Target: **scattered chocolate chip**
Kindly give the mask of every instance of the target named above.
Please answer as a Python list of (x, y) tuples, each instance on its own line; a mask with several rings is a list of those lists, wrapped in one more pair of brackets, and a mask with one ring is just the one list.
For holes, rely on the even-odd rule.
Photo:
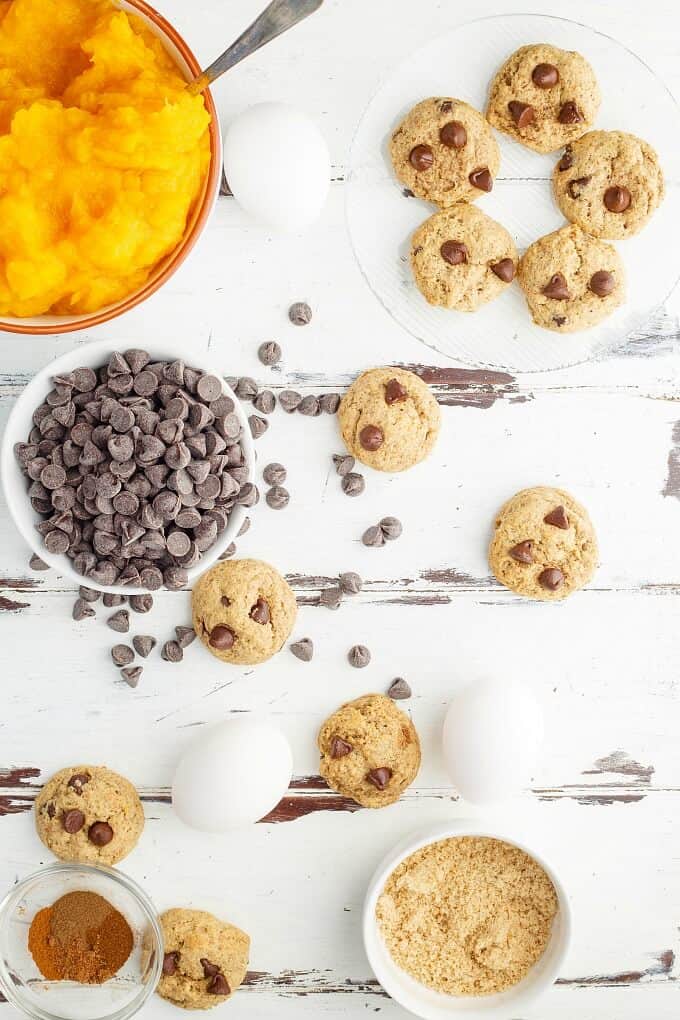
[(434, 154), (432, 149), (429, 145), (423, 144), (419, 144), (412, 149), (409, 155), (409, 161), (411, 165), (416, 171), (421, 172), (431, 169), (434, 163)]
[(341, 604), (342, 598), (342, 592), (339, 586), (336, 586), (328, 588), (321, 589), (319, 601), (320, 606), (324, 607), (331, 610), (337, 610)]
[(274, 366), (280, 362), (282, 355), (282, 351), (280, 345), (274, 341), (270, 341), (261, 344), (258, 350), (258, 357), (262, 364), (266, 366)]
[(79, 597), (74, 604), (72, 613), (72, 617), (77, 623), (84, 619), (95, 616), (95, 610), (86, 601)]
[(570, 296), (566, 280), (562, 273), (557, 273), (552, 276), (547, 284), (543, 287), (542, 292), (546, 297), (555, 300), (568, 300)]
[(143, 669), (139, 665), (134, 667), (126, 667), (121, 670), (121, 676), (128, 685), (133, 688), (137, 688)]
[(557, 165), (560, 172), (563, 172), (569, 169), (573, 166), (573, 153), (571, 147), (568, 146), (562, 156)]
[(216, 625), (210, 633), (209, 644), (219, 651), (225, 651), (231, 649), (235, 642), (235, 634), (230, 628), (224, 625)]
[(558, 116), (558, 121), (564, 125), (569, 125), (583, 122), (584, 118), (581, 112), (574, 101), (566, 101), (561, 107)]
[(591, 180), (591, 176), (585, 176), (580, 178), (570, 180), (567, 185), (567, 189), (569, 196), (573, 199), (577, 199), (581, 197), (583, 190)]
[(267, 431), (269, 424), (264, 418), (253, 414), (248, 417), (248, 421), (253, 439), (258, 440)]
[(305, 416), (318, 416), (321, 410), (319, 400), (316, 396), (310, 394), (304, 397), (300, 402), (297, 409), (299, 413)]
[(604, 297), (610, 294), (614, 291), (616, 285), (614, 275), (608, 271), (600, 270), (592, 275), (589, 282), (589, 289), (597, 296)]
[(312, 640), (308, 638), (303, 638), (296, 642), (290, 644), (290, 650), (295, 657), (304, 662), (308, 662), (312, 660), (314, 652), (314, 648)]
[(111, 656), (113, 661), (116, 666), (121, 667), (129, 665), (134, 659), (134, 653), (132, 648), (124, 644), (116, 644), (111, 650)]
[(488, 168), (483, 167), (473, 170), (469, 175), (469, 180), (472, 186), (485, 192), (490, 192), (493, 187), (493, 179)]
[(513, 121), (518, 129), (522, 129), (526, 127), (534, 121), (535, 117), (535, 110), (531, 105), (515, 100), (508, 102), (508, 110)]
[(382, 547), (385, 543), (385, 537), (380, 525), (374, 525), (366, 529), (362, 536), (362, 543), (368, 547)]
[(147, 614), (153, 607), (153, 597), (149, 594), (130, 595), (129, 600), (130, 608), (135, 612), (141, 614)]
[(384, 791), (388, 785), (392, 777), (392, 770), (387, 767), (379, 767), (368, 772), (365, 779), (380, 791)]
[(133, 647), (137, 653), (144, 658), (146, 658), (157, 644), (157, 640), (153, 636), (145, 635), (136, 635), (132, 640)]
[(120, 633), (127, 633), (129, 630), (129, 614), (128, 610), (123, 609), (118, 611), (108, 618), (107, 623), (110, 629)]
[(79, 586), (79, 594), (80, 598), (90, 603), (95, 603), (99, 601), (102, 593), (94, 589), (89, 588), (85, 586)]
[(371, 654), (368, 648), (362, 645), (355, 645), (348, 651), (348, 660), (350, 665), (355, 668), (364, 668), (371, 662)]
[(171, 976), (176, 973), (179, 962), (180, 955), (178, 951), (171, 951), (164, 954), (162, 970), (163, 975), (167, 976)]
[(353, 471), (355, 464), (355, 458), (347, 454), (337, 454), (333, 456), (333, 461), (338, 475), (342, 477)]
[(258, 387), (256, 381), (250, 377), (240, 377), (237, 382), (236, 388), (235, 392), (240, 399), (244, 401), (253, 401), (257, 395), (258, 391)]
[(302, 396), (298, 392), (290, 390), (283, 390), (279, 395), (279, 403), (283, 411), (290, 414), (297, 410), (302, 400)]
[(339, 736), (332, 737), (329, 750), (331, 759), (336, 760), (346, 756), (353, 751), (353, 746)]
[(183, 649), (177, 641), (173, 640), (168, 640), (163, 646), (161, 650), (161, 655), (162, 659), (168, 662), (175, 663), (181, 662), (183, 658)]
[(287, 489), (281, 486), (272, 486), (267, 492), (265, 496), (265, 501), (270, 508), (276, 510), (285, 508), (288, 504), (290, 500), (290, 495)]
[(62, 825), (65, 831), (70, 834), (74, 834), (80, 831), (83, 827), (85, 823), (85, 816), (79, 809), (71, 809), (62, 815)]
[(339, 582), (341, 590), (344, 594), (353, 595), (360, 593), (363, 587), (363, 582), (360, 576), (354, 572), (345, 572), (340, 575)]
[(360, 495), (365, 491), (365, 481), (364, 476), (357, 472), (350, 471), (342, 477), (341, 486), (344, 493), (352, 498)]
[(510, 258), (505, 258), (494, 264), (489, 267), (494, 274), (505, 283), (510, 283), (514, 278), (516, 271), (514, 261)]
[(467, 141), (467, 132), (465, 127), (461, 122), (453, 120), (444, 124), (440, 130), (439, 135), (441, 143), (447, 147), (451, 148), (460, 149), (464, 147)]
[(412, 696), (412, 692), (410, 686), (406, 680), (402, 678), (395, 678), (389, 687), (387, 693), (388, 697), (394, 700), (407, 700)]
[(270, 607), (267, 601), (263, 598), (259, 597), (254, 605), (251, 607), (249, 615), (253, 621), (261, 625), (266, 625), (270, 623), (271, 619)]
[(564, 506), (559, 505), (544, 517), (544, 523), (558, 528), (566, 531), (569, 527), (569, 521)]
[(287, 472), (284, 466), (278, 463), (270, 463), (263, 469), (263, 479), (268, 485), (273, 486), (281, 485), (286, 482)]
[(440, 254), (442, 259), (450, 265), (453, 266), (468, 263), (468, 250), (466, 246), (463, 242), (452, 240), (447, 240), (440, 246)]
[(533, 542), (530, 540), (525, 540), (512, 547), (509, 551), (509, 555), (518, 562), (525, 564), (529, 564), (533, 563)]
[(193, 643), (196, 637), (196, 633), (193, 627), (185, 626), (176, 626), (175, 631), (177, 642), (183, 650)]
[(262, 414), (269, 415), (273, 413), (276, 405), (276, 398), (271, 390), (264, 390), (259, 393), (253, 402), (255, 408)]
[(47, 565), (44, 561), (34, 554), (30, 557), (29, 566), (31, 570), (38, 571), (44, 571), (49, 569), (48, 563)]
[(339, 408), (341, 401), (340, 395), (336, 393), (324, 393), (319, 398), (319, 406), (321, 411), (326, 414), (336, 414)]
[(374, 425), (367, 425), (362, 428), (359, 435), (359, 441), (363, 449), (369, 452), (375, 452), (383, 445), (384, 439), (384, 434), (381, 428)]
[(230, 985), (225, 977), (222, 973), (217, 973), (210, 981), (206, 989), (208, 993), (221, 996), (226, 996), (230, 995), (231, 991)]
[(308, 304), (304, 302), (295, 302), (289, 309), (289, 318), (292, 323), (298, 326), (303, 326), (309, 324), (312, 319), (312, 310)]
[(217, 965), (212, 963), (205, 958), (201, 958), (200, 961), (204, 973), (204, 977), (208, 978), (213, 977), (219, 973), (220, 973), (220, 967)]
[(554, 87), (559, 81), (559, 73), (558, 69), (555, 65), (548, 63), (540, 63), (534, 67), (532, 74), (532, 80), (535, 85), (542, 89), (549, 89)]
[(104, 606), (107, 608), (113, 608), (123, 604), (127, 601), (125, 596), (111, 593), (104, 593), (102, 601)]
[(402, 523), (396, 517), (390, 516), (382, 518), (379, 524), (380, 528), (386, 541), (393, 541), (399, 538), (403, 531)]
[(67, 784), (67, 787), (73, 790), (76, 795), (82, 796), (83, 788), (91, 779), (91, 775), (88, 773), (78, 773), (71, 776)]
[(564, 576), (561, 570), (557, 568), (545, 568), (539, 575), (538, 580), (541, 586), (549, 590), (554, 591), (558, 589), (564, 580)]
[(630, 206), (632, 199), (629, 189), (623, 186), (614, 185), (607, 188), (604, 193), (603, 202), (608, 211), (619, 214), (625, 212)]
[(88, 828), (88, 838), (95, 846), (102, 847), (107, 845), (112, 841), (114, 834), (112, 827), (106, 822), (100, 821), (96, 821)]

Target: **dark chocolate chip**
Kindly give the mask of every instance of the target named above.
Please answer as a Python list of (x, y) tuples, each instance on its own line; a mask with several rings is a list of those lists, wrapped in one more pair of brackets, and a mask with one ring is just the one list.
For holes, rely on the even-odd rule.
[(555, 300), (568, 300), (570, 296), (566, 280), (562, 273), (557, 273), (552, 276), (547, 284), (543, 287), (542, 292), (546, 297)]
[(252, 620), (257, 623), (263, 625), (269, 624), (271, 620), (271, 615), (268, 602), (264, 598), (259, 597), (256, 602), (251, 608), (249, 615)]
[(366, 776), (366, 780), (369, 782), (380, 791), (384, 791), (387, 787), (392, 777), (392, 770), (387, 767), (379, 767), (369, 771)]
[(361, 429), (359, 436), (359, 440), (363, 449), (369, 452), (375, 452), (383, 445), (384, 439), (384, 433), (378, 426), (368, 425)]
[(558, 589), (564, 580), (564, 576), (561, 570), (557, 568), (545, 568), (539, 575), (538, 580), (541, 586), (551, 591), (554, 591)]
[(172, 640), (165, 642), (161, 650), (161, 656), (163, 660), (172, 663), (177, 663), (183, 661), (183, 649), (177, 641)]
[(625, 212), (630, 206), (632, 199), (629, 189), (624, 186), (613, 185), (606, 189), (603, 199), (604, 204), (608, 211), (619, 214)]
[(508, 102), (508, 109), (514, 123), (519, 129), (523, 129), (533, 122), (535, 118), (535, 113), (534, 109), (531, 105), (515, 100)]
[(489, 193), (493, 187), (493, 179), (489, 170), (486, 166), (473, 170), (469, 175), (469, 180), (472, 186), (478, 189)]
[(392, 700), (406, 700), (410, 698), (412, 694), (410, 686), (406, 680), (402, 678), (395, 678), (388, 689), (387, 694)]
[(569, 521), (564, 506), (559, 505), (544, 517), (544, 523), (558, 528), (566, 531), (569, 527)]
[(230, 995), (231, 991), (230, 985), (225, 977), (222, 973), (217, 973), (210, 981), (207, 987), (207, 992), (211, 994), (222, 996), (226, 996)]
[(85, 815), (80, 810), (72, 809), (62, 815), (62, 825), (65, 831), (70, 834), (74, 834), (80, 831), (83, 827), (85, 823)]
[(162, 970), (163, 975), (167, 976), (171, 976), (176, 973), (179, 961), (180, 955), (178, 951), (171, 951), (164, 954)]
[(148, 635), (137, 635), (132, 639), (133, 647), (137, 653), (144, 658), (146, 658), (157, 644), (156, 638)]
[(584, 118), (581, 112), (574, 101), (568, 100), (561, 107), (558, 116), (558, 121), (564, 125), (570, 125), (583, 122)]
[(555, 65), (548, 63), (540, 63), (534, 67), (532, 74), (532, 80), (535, 85), (542, 89), (549, 89), (554, 87), (559, 81), (559, 73), (558, 69)]
[(304, 662), (312, 661), (314, 650), (313, 642), (309, 638), (304, 638), (296, 642), (295, 642), (290, 645), (290, 650), (295, 657)]
[(514, 261), (510, 258), (505, 258), (494, 264), (490, 265), (491, 270), (502, 282), (509, 283), (514, 279), (515, 273), (515, 266)]
[(121, 675), (123, 679), (131, 688), (135, 688), (138, 686), (139, 680), (143, 671), (142, 667), (138, 666), (133, 667), (126, 667), (121, 670)]
[(414, 169), (419, 172), (426, 171), (432, 168), (434, 161), (434, 154), (432, 148), (426, 144), (419, 144), (412, 149), (409, 155), (409, 162)]
[(532, 540), (525, 540), (512, 547), (509, 551), (509, 555), (518, 562), (525, 564), (529, 564), (533, 563), (533, 544)]
[(557, 166), (559, 171), (562, 172), (570, 169), (573, 165), (573, 153), (571, 147), (567, 147)]
[(344, 757), (351, 753), (353, 749), (352, 745), (340, 737), (335, 735), (331, 740), (330, 747), (330, 757), (334, 760)]
[(210, 978), (220, 973), (220, 967), (217, 965), (212, 963), (205, 958), (201, 958), (200, 961), (205, 977)]
[(442, 144), (449, 148), (460, 149), (464, 147), (467, 141), (467, 132), (465, 127), (461, 122), (453, 120), (443, 125), (439, 133), (440, 140)]
[(398, 379), (394, 378), (388, 381), (385, 386), (385, 402), (389, 405), (406, 400), (408, 396), (408, 392), (403, 386)]
[(599, 297), (604, 297), (612, 293), (616, 286), (615, 279), (612, 273), (604, 270), (600, 270), (593, 274), (589, 282), (589, 288), (593, 293)]
[(440, 254), (443, 260), (452, 266), (463, 264), (468, 262), (468, 250), (466, 246), (463, 242), (454, 240), (447, 240), (441, 245)]
[(210, 633), (209, 644), (218, 651), (226, 651), (232, 648), (235, 642), (235, 635), (231, 628), (224, 625), (216, 625)]
[(592, 180), (591, 176), (584, 176), (584, 177), (573, 179), (568, 182), (567, 189), (569, 196), (573, 199), (577, 199), (581, 197), (584, 187)]
[(88, 838), (95, 846), (102, 847), (107, 845), (112, 841), (114, 834), (112, 827), (106, 822), (100, 821), (96, 821), (88, 828)]
[(291, 322), (296, 325), (301, 326), (309, 324), (312, 319), (312, 308), (305, 302), (296, 302), (290, 306), (288, 315)]
[(91, 779), (91, 775), (88, 773), (79, 773), (72, 775), (66, 786), (72, 789), (78, 796), (82, 796), (83, 788)]

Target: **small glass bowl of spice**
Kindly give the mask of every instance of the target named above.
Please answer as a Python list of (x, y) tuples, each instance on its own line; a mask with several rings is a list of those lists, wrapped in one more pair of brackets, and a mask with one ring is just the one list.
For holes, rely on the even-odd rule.
[(145, 893), (128, 877), (112, 869), (60, 862), (36, 872), (13, 887), (0, 905), (0, 988), (9, 1002), (35, 1020), (126, 1020), (138, 1012), (155, 989), (161, 973), (163, 959), (162, 936), (155, 908)]

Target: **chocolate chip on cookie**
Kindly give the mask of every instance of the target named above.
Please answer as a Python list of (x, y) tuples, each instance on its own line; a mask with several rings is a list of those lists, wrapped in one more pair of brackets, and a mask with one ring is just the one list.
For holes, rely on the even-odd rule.
[(468, 251), (466, 246), (462, 241), (448, 240), (441, 245), (440, 252), (442, 259), (450, 265), (453, 266), (468, 262)]
[(613, 185), (607, 188), (603, 197), (603, 201), (608, 211), (619, 214), (625, 212), (629, 207), (631, 203), (631, 194), (628, 188), (624, 186)]
[(271, 617), (269, 606), (266, 600), (262, 598), (258, 598), (257, 602), (252, 607), (250, 611), (250, 618), (259, 624), (264, 625), (269, 624)]
[(557, 568), (547, 568), (539, 574), (538, 581), (545, 588), (551, 591), (556, 591), (564, 581), (564, 576), (561, 570)]
[(442, 144), (450, 148), (458, 149), (462, 149), (465, 145), (467, 141), (467, 132), (464, 125), (458, 121), (449, 121), (440, 128), (439, 136)]
[(376, 452), (382, 445), (384, 441), (384, 434), (381, 428), (377, 426), (369, 424), (362, 429), (359, 435), (359, 440), (362, 447), (365, 451), (372, 452)]
[(522, 129), (526, 127), (534, 121), (535, 117), (535, 111), (532, 105), (515, 100), (508, 102), (508, 109), (513, 120), (518, 129)]
[(430, 169), (434, 163), (434, 153), (429, 145), (419, 144), (412, 149), (409, 155), (409, 161), (416, 171), (421, 172)]
[(534, 68), (531, 75), (533, 83), (538, 87), (542, 89), (549, 89), (554, 87), (559, 81), (559, 73), (558, 69), (554, 64), (548, 63), (539, 63)]
[(546, 285), (542, 289), (542, 293), (547, 297), (554, 300), (568, 300), (570, 296), (566, 279), (562, 273), (556, 273), (550, 279)]
[(96, 821), (88, 828), (88, 838), (96, 847), (103, 847), (107, 845), (113, 840), (114, 834), (112, 827), (106, 822), (100, 821)]
[(72, 809), (64, 813), (62, 820), (62, 824), (65, 831), (70, 834), (74, 834), (80, 831), (83, 827), (85, 823), (85, 816), (80, 810)]
[(335, 760), (344, 757), (352, 752), (352, 745), (338, 736), (332, 738), (330, 749), (331, 758)]
[(211, 630), (209, 638), (209, 642), (211, 646), (219, 651), (225, 651), (231, 649), (235, 642), (235, 634), (230, 628), (223, 625), (218, 625)]
[(489, 267), (494, 274), (505, 283), (510, 283), (514, 278), (516, 270), (515, 263), (512, 258), (505, 258), (492, 265)]
[(484, 192), (490, 192), (493, 187), (493, 179), (488, 167), (478, 167), (469, 174), (469, 180), (473, 187)]
[(526, 564), (530, 564), (534, 562), (533, 553), (533, 542), (530, 540), (525, 540), (512, 547), (509, 551), (511, 557), (518, 562)]
[(569, 520), (565, 509), (563, 505), (559, 505), (544, 517), (544, 523), (565, 530), (569, 529)]
[(589, 282), (589, 289), (599, 297), (604, 297), (610, 294), (614, 291), (616, 284), (613, 274), (607, 271), (601, 270), (593, 274)]
[(406, 400), (408, 396), (407, 390), (402, 385), (397, 378), (393, 378), (388, 381), (385, 386), (385, 400), (386, 404), (391, 405)]
[(384, 791), (387, 787), (392, 777), (392, 770), (386, 767), (379, 767), (369, 771), (366, 776), (367, 781), (381, 791)]
[(561, 107), (558, 116), (559, 124), (568, 125), (573, 125), (583, 122), (584, 116), (574, 101), (568, 99)]

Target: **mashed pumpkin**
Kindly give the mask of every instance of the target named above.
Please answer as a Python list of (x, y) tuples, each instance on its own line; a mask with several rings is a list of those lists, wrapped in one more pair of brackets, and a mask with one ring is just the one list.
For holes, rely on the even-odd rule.
[(146, 282), (156, 264), (178, 246), (205, 178), (210, 161), (209, 116), (202, 97), (187, 94), (183, 77), (161, 44), (140, 18), (119, 10), (108, 0), (0, 0), (0, 314), (14, 316), (87, 313), (124, 298)]

